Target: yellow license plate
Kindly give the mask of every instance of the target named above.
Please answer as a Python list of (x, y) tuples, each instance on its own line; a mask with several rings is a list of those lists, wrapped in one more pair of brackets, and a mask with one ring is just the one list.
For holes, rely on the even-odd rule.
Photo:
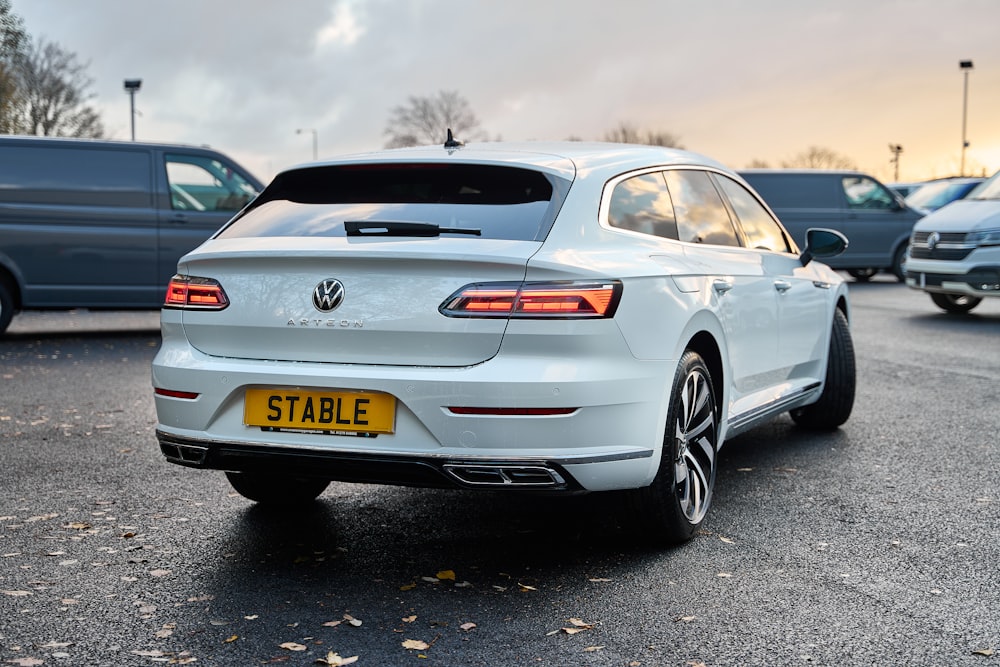
[(389, 394), (357, 391), (314, 391), (273, 389), (248, 389), (245, 394), (244, 409), (244, 423), (250, 426), (279, 428), (374, 433), (394, 433), (395, 398)]

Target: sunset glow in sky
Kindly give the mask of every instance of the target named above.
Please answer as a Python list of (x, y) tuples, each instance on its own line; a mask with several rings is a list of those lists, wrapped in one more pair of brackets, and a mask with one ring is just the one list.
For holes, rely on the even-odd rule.
[(282, 3), (259, 0), (175, 0), (164, 4), (127, 0), (11, 0), (29, 35), (55, 41), (85, 62), (109, 136), (129, 139), (129, 104), (121, 83), (128, 77), (144, 80), (137, 96), (137, 139), (210, 145), (232, 155), (266, 181), (278, 170), (312, 158), (312, 135), (296, 129), (316, 129), (320, 157), (382, 148), (390, 110), (412, 95), (427, 96), (453, 89), (467, 99), (489, 137), (515, 140), (599, 139), (621, 122), (678, 136), (683, 146), (741, 169), (756, 159), (777, 166), (814, 145), (834, 150), (886, 182), (894, 179), (890, 144), (900, 144), (899, 181), (957, 175), (961, 157), (963, 81), (959, 60), (973, 60), (968, 93), (966, 174), (990, 174), (1000, 168), (1000, 0), (712, 0), (506, 0), (502, 3), (467, 0), (298, 0)]

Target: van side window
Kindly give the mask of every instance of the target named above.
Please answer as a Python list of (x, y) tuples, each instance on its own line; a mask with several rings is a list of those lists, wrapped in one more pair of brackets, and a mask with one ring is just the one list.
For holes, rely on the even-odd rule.
[(787, 238), (781, 227), (755, 197), (740, 184), (730, 178), (722, 176), (716, 176), (717, 180), (728, 198), (746, 236), (749, 247), (753, 248), (785, 253), (791, 252)]
[(171, 196), (171, 207), (176, 210), (211, 211), (239, 211), (258, 193), (252, 185), (230, 166), (212, 158), (193, 155), (168, 154), (165, 156), (167, 177)]
[(687, 242), (729, 246), (741, 246), (728, 211), (718, 191), (713, 184), (708, 172), (689, 170), (669, 170), (664, 172), (668, 188), (673, 204), (678, 228), (679, 240)]
[(123, 149), (114, 150), (71, 147), (29, 145), (24, 146), (5, 146), (0, 164), (0, 191), (5, 202), (47, 203), (58, 205), (67, 205), (148, 208), (152, 205), (151, 190), (151, 162), (148, 151)]
[(624, 180), (617, 184), (611, 196), (608, 215), (608, 222), (612, 227), (678, 240), (678, 232), (672, 203), (662, 173), (649, 173)]
[(883, 186), (870, 178), (857, 176), (851, 176), (842, 178), (842, 184), (849, 208), (868, 209), (891, 209), (897, 205), (894, 196)]

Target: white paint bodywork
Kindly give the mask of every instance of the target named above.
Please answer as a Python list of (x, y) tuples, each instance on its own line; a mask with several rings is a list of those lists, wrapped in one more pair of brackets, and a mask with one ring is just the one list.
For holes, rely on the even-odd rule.
[[(650, 484), (659, 464), (671, 384), (681, 355), (694, 343), (717, 347), (722, 439), (782, 412), (816, 400), (822, 391), (834, 308), (847, 308), (846, 286), (836, 273), (816, 261), (803, 267), (797, 255), (749, 249), (691, 244), (612, 228), (606, 223), (607, 199), (617, 179), (650, 167), (707, 169), (743, 181), (722, 165), (690, 153), (650, 147), (572, 144), (458, 150), (418, 149), (343, 160), (457, 160), (533, 167), (574, 181), (549, 235), (541, 242), (448, 238), (347, 243), (344, 238), (211, 240), (181, 260), (178, 273), (217, 278), (234, 302), (221, 312), (164, 309), (162, 316), (163, 344), (153, 363), (153, 387), (199, 393), (197, 400), (155, 396), (160, 432), (202, 443), (247, 443), (291, 450), (352, 452), (469, 461), (542, 460), (559, 462), (584, 489), (592, 491), (641, 487)], [(397, 399), (396, 433), (373, 438), (298, 432), (266, 432), (243, 425), (243, 394), (248, 387), (386, 391)], [(450, 319), (436, 309), (456, 289), (472, 282), (581, 280), (621, 280), (623, 295), (614, 318), (590, 320)], [(327, 318), (311, 310), (309, 296), (318, 279), (352, 275), (351, 294), (363, 295)], [(572, 414), (553, 416), (468, 416), (449, 412), (448, 406), (574, 407)], [(405, 302), (406, 317), (388, 317)]]

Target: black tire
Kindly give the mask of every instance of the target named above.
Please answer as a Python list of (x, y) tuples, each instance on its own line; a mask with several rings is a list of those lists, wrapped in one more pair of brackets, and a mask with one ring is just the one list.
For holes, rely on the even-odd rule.
[(0, 334), (3, 334), (9, 325), (14, 315), (15, 307), (13, 297), (9, 289), (0, 277)]
[(329, 486), (329, 481), (325, 479), (253, 473), (226, 472), (226, 476), (234, 489), (241, 495), (260, 504), (275, 507), (292, 507), (306, 505), (314, 501)]
[(959, 314), (963, 314), (967, 313), (977, 306), (983, 300), (980, 298), (966, 295), (942, 293), (930, 293), (930, 296), (935, 305), (950, 313)]
[(905, 272), (904, 267), (907, 254), (908, 246), (904, 244), (898, 248), (894, 254), (891, 269), (891, 273), (896, 277), (899, 282), (905, 282)]
[(673, 383), (659, 470), (651, 485), (632, 492), (632, 506), (646, 538), (658, 544), (675, 544), (689, 540), (699, 528), (710, 506), (715, 482), (718, 445), (718, 415), (711, 375), (702, 358), (696, 352), (688, 351), (682, 356)]
[(854, 348), (849, 326), (845, 314), (836, 308), (833, 320), (826, 377), (823, 392), (817, 402), (791, 411), (790, 415), (798, 426), (812, 430), (834, 430), (846, 422), (852, 412), (856, 387), (856, 365)]
[(867, 282), (878, 273), (878, 270), (874, 268), (866, 268), (864, 269), (850, 269), (846, 272), (858, 282)]

